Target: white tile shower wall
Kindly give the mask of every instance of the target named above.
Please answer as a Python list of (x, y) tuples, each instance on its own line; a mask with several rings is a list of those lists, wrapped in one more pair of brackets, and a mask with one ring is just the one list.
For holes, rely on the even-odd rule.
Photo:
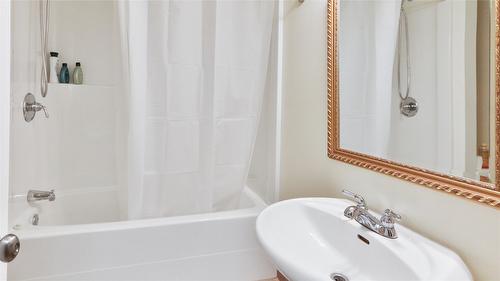
[[(101, 187), (116, 186), (116, 155), (115, 148), (117, 140), (115, 130), (116, 94), (120, 94), (113, 87), (120, 72), (115, 54), (119, 47), (117, 39), (115, 9), (112, 1), (51, 1), (51, 12), (49, 50), (59, 51), (62, 59), (72, 66), (76, 60), (81, 61), (84, 72), (84, 85), (72, 85), (50, 84), (47, 97), (43, 99), (40, 94), (40, 52), (38, 1), (15, 1), (12, 6), (13, 10), (12, 24), (13, 32), (12, 80), (11, 167), (11, 195), (25, 195), (28, 189), (55, 189), (60, 192), (85, 188), (92, 190)], [(38, 101), (47, 107), (50, 116), (47, 120), (40, 111), (35, 118), (30, 124), (25, 122), (22, 115), (22, 100), (27, 92), (33, 93)]]
[(40, 111), (34, 120), (28, 124), (23, 121), (20, 107), (14, 107), (14, 113), (12, 125), (12, 179), (11, 183), (12, 195), (23, 195), (29, 189), (37, 188), (42, 189), (54, 189), (58, 190), (115, 185), (114, 119), (113, 92), (110, 88), (91, 87), (68, 89), (50, 86), (49, 95), (41, 102), (46, 105), (49, 111), (50, 116), (47, 120)]
[[(284, 107), (283, 128), (283, 143), (281, 199), (305, 196), (320, 196), (343, 197), (340, 190), (347, 188), (364, 196), (370, 208), (379, 212), (390, 207), (404, 216), (401, 223), (458, 253), (463, 258), (476, 280), (492, 281), (497, 280), (500, 275), (498, 264), (500, 257), (500, 219), (498, 211), (490, 207), (457, 197), (353, 166), (344, 164), (327, 158), (326, 145), (326, 23), (326, 0), (315, 0), (305, 1), (300, 7), (296, 0), (285, 1), (284, 36), (284, 86), (283, 103)], [(468, 229), (463, 229), (466, 222)]]
[[(114, 85), (119, 78), (120, 72), (117, 67), (119, 51), (117, 21), (114, 1), (86, 1), (79, 0), (75, 1), (51, 1), (49, 41), (49, 51), (59, 51), (60, 63), (67, 62), (71, 73), (75, 66), (75, 62), (80, 61), (84, 72), (84, 83), (98, 85)], [(38, 22), (35, 21), (34, 29), (38, 29)], [(34, 42), (38, 43), (38, 37), (36, 37)], [(32, 1), (36, 5), (36, 1)]]

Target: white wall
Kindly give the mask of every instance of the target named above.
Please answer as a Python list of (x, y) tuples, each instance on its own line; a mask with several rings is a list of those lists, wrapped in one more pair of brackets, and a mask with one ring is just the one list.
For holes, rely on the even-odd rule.
[(305, 196), (321, 196), (342, 197), (340, 189), (347, 188), (364, 196), (370, 208), (380, 212), (387, 208), (391, 208), (402, 214), (404, 225), (457, 252), (464, 260), (477, 280), (497, 280), (500, 275), (498, 264), (500, 257), (500, 215), (498, 211), (490, 207), (363, 169), (341, 163), (327, 158), (326, 147), (326, 11), (326, 0), (307, 0), (299, 7), (297, 1), (291, 0), (285, 3), (284, 31), (283, 130), (283, 143), (281, 181), (281, 199)]
[[(71, 73), (76, 61), (81, 61), (84, 74), (84, 86), (50, 84), (47, 97), (42, 98), (40, 94), (40, 57), (39, 16), (38, 1), (14, 1), (12, 9), (12, 62), (11, 171), (10, 196), (23, 199), (28, 189), (55, 189), (58, 196), (68, 192), (83, 191), (99, 191), (101, 187), (112, 187), (116, 185), (115, 114), (116, 91), (114, 87), (120, 73), (117, 64), (117, 57), (119, 46), (114, 4), (110, 1), (51, 1), (51, 10), (49, 51), (58, 51), (64, 62), (68, 63)], [(22, 113), (22, 101), (27, 92), (33, 93), (38, 101), (47, 107), (50, 116), (47, 120), (42, 112), (38, 112), (34, 120), (29, 123), (25, 122)]]

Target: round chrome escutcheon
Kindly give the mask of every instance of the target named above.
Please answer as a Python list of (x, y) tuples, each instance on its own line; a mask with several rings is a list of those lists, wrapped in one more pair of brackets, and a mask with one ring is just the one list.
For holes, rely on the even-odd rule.
[(408, 97), (400, 102), (400, 110), (403, 115), (407, 117), (411, 117), (415, 116), (418, 112), (418, 105), (417, 101), (413, 98), (412, 97)]

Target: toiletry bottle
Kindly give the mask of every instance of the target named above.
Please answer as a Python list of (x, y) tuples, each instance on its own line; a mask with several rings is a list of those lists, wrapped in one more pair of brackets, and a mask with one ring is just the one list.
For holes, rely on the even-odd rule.
[(482, 168), (484, 169), (488, 169), (489, 167), (489, 159), (490, 155), (489, 149), (487, 144), (483, 143), (483, 145), (482, 143), (479, 150), (480, 152), (480, 156), (481, 156), (483, 161), (482, 164)]
[(76, 84), (82, 84), (83, 82), (83, 73), (80, 62), (76, 62), (76, 66), (73, 72), (73, 83)]
[(50, 60), (49, 58), (50, 66), (50, 71), (49, 78), (50, 76), (49, 82), (52, 83), (59, 83), (59, 81), (57, 73), (57, 65), (59, 60), (57, 52), (50, 52)]
[(69, 83), (70, 76), (69, 74), (69, 70), (67, 66), (67, 63), (63, 63), (60, 72), (59, 79), (60, 83)]

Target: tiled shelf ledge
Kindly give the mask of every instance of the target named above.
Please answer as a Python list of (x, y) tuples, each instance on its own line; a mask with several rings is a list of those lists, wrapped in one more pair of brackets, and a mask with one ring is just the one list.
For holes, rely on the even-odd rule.
[(55, 89), (58, 88), (64, 89), (83, 88), (112, 88), (116, 86), (114, 85), (109, 85), (89, 84), (80, 84), (62, 83), (48, 83), (49, 90), (51, 88)]
[(49, 83), (48, 86), (47, 96), (89, 96), (89, 97), (93, 96), (98, 97), (104, 95), (112, 95), (115, 91), (115, 86), (111, 85), (102, 85), (80, 84), (67, 84)]

